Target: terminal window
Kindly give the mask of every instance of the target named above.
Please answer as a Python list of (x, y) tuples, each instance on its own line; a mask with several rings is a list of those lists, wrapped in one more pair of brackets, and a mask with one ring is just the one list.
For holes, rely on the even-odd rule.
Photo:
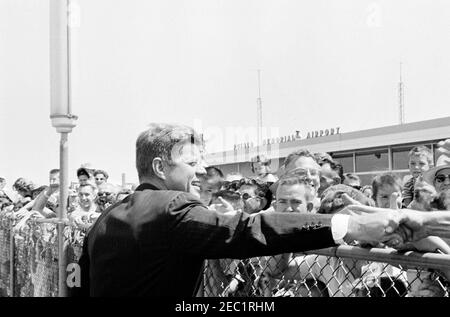
[(344, 173), (352, 173), (354, 172), (353, 159), (353, 154), (349, 154), (347, 155), (339, 155), (333, 156), (333, 160), (334, 159), (339, 162), (342, 166), (344, 171)]
[(378, 150), (356, 154), (356, 172), (384, 171), (389, 170), (388, 149), (381, 149), (383, 150)]

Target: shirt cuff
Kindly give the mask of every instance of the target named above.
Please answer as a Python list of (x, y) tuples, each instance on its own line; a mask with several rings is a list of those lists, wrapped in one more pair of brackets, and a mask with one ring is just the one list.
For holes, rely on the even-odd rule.
[(346, 244), (344, 240), (345, 235), (347, 234), (348, 228), (349, 215), (339, 214), (335, 214), (331, 219), (331, 225), (332, 235), (334, 240), (336, 244)]

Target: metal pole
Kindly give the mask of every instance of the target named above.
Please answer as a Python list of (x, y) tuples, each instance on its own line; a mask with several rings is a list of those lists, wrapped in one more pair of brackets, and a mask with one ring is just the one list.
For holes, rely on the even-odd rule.
[(14, 225), (14, 221), (15, 219), (14, 214), (12, 218), (10, 221), (10, 293), (11, 297), (15, 297), (14, 290), (14, 263), (15, 263), (14, 259), (15, 255), (14, 244), (14, 229), (13, 231)]
[(59, 267), (58, 292), (59, 297), (67, 297), (66, 274), (66, 268), (67, 262), (66, 255), (64, 251), (64, 236), (63, 234), (65, 226), (65, 221), (67, 217), (68, 182), (68, 132), (62, 132), (60, 142), (60, 199), (58, 213), (58, 251), (59, 255), (58, 266)]

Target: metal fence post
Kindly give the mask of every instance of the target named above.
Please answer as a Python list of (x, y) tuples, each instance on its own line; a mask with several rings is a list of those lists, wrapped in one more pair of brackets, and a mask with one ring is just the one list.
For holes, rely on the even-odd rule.
[(58, 297), (67, 297), (66, 272), (67, 261), (64, 250), (64, 232), (65, 224), (64, 222), (67, 216), (68, 183), (68, 132), (62, 132), (60, 142), (60, 199), (58, 213), (58, 223), (57, 227), (58, 233), (58, 269), (59, 267), (58, 276)]
[(15, 297), (14, 286), (14, 273), (15, 265), (14, 267), (15, 262), (14, 260), (15, 256), (14, 231), (13, 232), (14, 226), (14, 219), (15, 219), (14, 215), (13, 215), (10, 221), (10, 282), (10, 291), (11, 297)]

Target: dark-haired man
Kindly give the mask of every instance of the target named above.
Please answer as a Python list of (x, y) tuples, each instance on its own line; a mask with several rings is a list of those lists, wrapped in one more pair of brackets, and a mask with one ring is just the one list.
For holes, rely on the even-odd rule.
[(206, 173), (203, 160), (203, 141), (192, 128), (177, 125), (155, 124), (139, 135), (136, 144), (136, 163), (140, 184), (134, 193), (120, 203), (102, 213), (87, 235), (80, 260), (84, 293), (93, 296), (152, 296), (163, 295), (192, 296), (196, 294), (202, 279), (202, 266), (205, 259), (236, 258), (246, 258), (290, 252), (296, 252), (333, 246), (344, 240), (376, 240), (397, 239), (398, 235), (391, 235), (400, 221), (395, 210), (378, 214), (327, 215), (267, 212), (250, 215), (246, 213), (222, 213), (210, 210), (200, 202), (200, 176)]

